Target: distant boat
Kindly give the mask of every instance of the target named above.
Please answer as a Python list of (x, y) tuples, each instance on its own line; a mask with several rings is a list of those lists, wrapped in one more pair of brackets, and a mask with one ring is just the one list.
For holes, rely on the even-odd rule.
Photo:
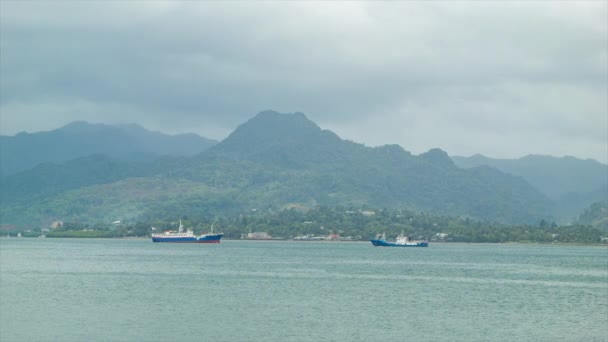
[(385, 240), (385, 235), (384, 232), (380, 238), (370, 240), (373, 245), (377, 247), (428, 247), (428, 241), (411, 240), (406, 236), (403, 233), (398, 235), (395, 242), (389, 242)]
[(214, 234), (213, 231), (213, 225), (211, 233), (195, 236), (192, 230), (188, 230), (185, 232), (183, 232), (183, 226), (180, 219), (179, 229), (177, 233), (173, 232), (167, 231), (162, 234), (152, 234), (152, 241), (155, 242), (182, 243), (219, 243), (224, 233)]

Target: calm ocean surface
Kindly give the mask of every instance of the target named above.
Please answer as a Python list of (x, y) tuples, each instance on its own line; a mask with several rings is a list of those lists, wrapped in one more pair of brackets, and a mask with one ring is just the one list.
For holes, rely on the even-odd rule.
[(0, 246), (0, 341), (397, 341), (608, 341), (608, 248), (592, 246), (507, 245), (485, 244), (431, 244), (429, 248), (374, 248), (368, 243), (224, 241), (219, 245), (157, 244), (141, 239), (53, 239), (1, 238)]

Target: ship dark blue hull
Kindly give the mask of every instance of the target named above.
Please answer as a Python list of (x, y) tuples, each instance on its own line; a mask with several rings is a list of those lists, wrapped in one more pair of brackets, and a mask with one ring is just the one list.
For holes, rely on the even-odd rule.
[(153, 242), (176, 243), (220, 243), (221, 237), (222, 239), (223, 234), (216, 234), (212, 235), (208, 235), (199, 237), (170, 237), (172, 236), (163, 237), (153, 236), (152, 239)]
[(384, 240), (380, 239), (374, 239), (370, 240), (373, 245), (377, 247), (428, 247), (428, 242), (424, 241), (414, 242), (416, 243), (399, 244), (392, 242), (388, 242)]

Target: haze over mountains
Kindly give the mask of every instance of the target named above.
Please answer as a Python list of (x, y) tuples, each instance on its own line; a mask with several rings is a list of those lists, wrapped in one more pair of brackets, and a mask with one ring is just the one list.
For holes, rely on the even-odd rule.
[(191, 156), (201, 152), (217, 142), (194, 134), (184, 134), (171, 136), (158, 132), (151, 132), (136, 124), (118, 125), (92, 124), (80, 121), (71, 123), (54, 131), (31, 133), (20, 133), (14, 136), (0, 136), (0, 175), (9, 175), (32, 168), (40, 163), (47, 162), (57, 163), (95, 154), (104, 154), (116, 159), (129, 160), (149, 161), (164, 155), (181, 156)]
[[(568, 194), (588, 194), (597, 190), (601, 200), (606, 181), (607, 166), (599, 163), (571, 158), (531, 157), (505, 162), (479, 157), (451, 159), (444, 151), (435, 148), (416, 157), (395, 144), (372, 148), (342, 139), (331, 131), (323, 130), (301, 113), (287, 114), (265, 111), (242, 124), (229, 136), (219, 143), (193, 135), (171, 136), (149, 132), (138, 126), (114, 126), (74, 123), (55, 131), (2, 137), (2, 180), (2, 223), (19, 224), (42, 224), (54, 219), (87, 221), (142, 220), (163, 216), (236, 214), (253, 209), (309, 208), (319, 205), (335, 206), (408, 208), (435, 214), (461, 216), (508, 223), (535, 223), (542, 219), (560, 219), (559, 199)], [(542, 173), (544, 167), (545, 174), (557, 173), (552, 183), (534, 176)], [(590, 207), (595, 198), (580, 200), (576, 206)], [(585, 182), (565, 181), (585, 175)], [(569, 213), (562, 218), (571, 219), (579, 213)]]
[(592, 203), (603, 201), (608, 201), (608, 166), (591, 159), (582, 160), (569, 156), (560, 158), (541, 155), (530, 155), (517, 159), (498, 159), (490, 158), (480, 155), (476, 155), (469, 157), (452, 157), (456, 165), (465, 168), (477, 167), (483, 165), (491, 166), (504, 172), (523, 177), (533, 186), (542, 192), (554, 202), (556, 215), (563, 217), (573, 217), (578, 215)]

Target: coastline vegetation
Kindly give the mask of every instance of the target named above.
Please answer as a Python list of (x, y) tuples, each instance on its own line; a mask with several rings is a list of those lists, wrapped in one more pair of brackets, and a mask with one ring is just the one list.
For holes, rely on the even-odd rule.
[(438, 216), (406, 210), (334, 207), (321, 206), (311, 210), (304, 210), (293, 208), (279, 211), (265, 210), (254, 210), (234, 216), (208, 217), (201, 215), (193, 215), (178, 217), (167, 217), (161, 220), (117, 223), (111, 224), (68, 222), (54, 229), (28, 229), (23, 231), (22, 236), (29, 237), (44, 235), (50, 238), (101, 238), (148, 237), (151, 233), (177, 229), (180, 218), (185, 227), (192, 228), (196, 234), (210, 231), (213, 227), (216, 233), (222, 231), (227, 239), (238, 239), (250, 232), (265, 232), (276, 238), (292, 239), (298, 236), (338, 236), (352, 240), (364, 241), (383, 233), (390, 239), (402, 232), (416, 239), (424, 239), (433, 241), (487, 243), (525, 242), (544, 243), (559, 243), (608, 244), (608, 227), (579, 224), (559, 225), (544, 220), (535, 225), (511, 225), (473, 220), (465, 217)]

